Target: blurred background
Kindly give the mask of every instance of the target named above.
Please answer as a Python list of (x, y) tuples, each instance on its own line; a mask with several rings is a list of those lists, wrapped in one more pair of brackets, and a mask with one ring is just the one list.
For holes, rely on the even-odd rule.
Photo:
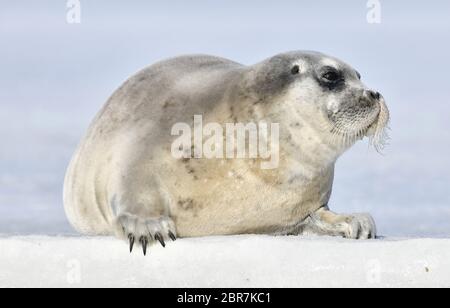
[(399, 237), (450, 237), (450, 58), (450, 1), (381, 1), (381, 23), (372, 24), (367, 21), (367, 0), (327, 1), (236, 1), (113, 1), (109, 0), (81, 1), (81, 23), (68, 24), (66, 0), (14, 1), (0, 0), (0, 234), (74, 234), (65, 218), (62, 202), (62, 187), (65, 170), (71, 156), (93, 117), (116, 88), (132, 74), (158, 60), (187, 53), (203, 53), (221, 56), (246, 64), (252, 64), (278, 53), (291, 50), (317, 50), (340, 58), (360, 70), (365, 83), (385, 96), (392, 115), (389, 147), (380, 155), (370, 148), (367, 141), (361, 142), (338, 160), (331, 209), (340, 212), (371, 212), (376, 219), (381, 235)]

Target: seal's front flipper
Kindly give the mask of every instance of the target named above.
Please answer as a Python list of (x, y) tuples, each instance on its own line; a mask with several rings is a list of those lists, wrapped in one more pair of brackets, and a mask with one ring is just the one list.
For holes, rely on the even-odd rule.
[(117, 237), (128, 240), (130, 252), (132, 252), (135, 244), (139, 244), (142, 248), (144, 255), (146, 255), (148, 245), (156, 243), (160, 243), (164, 248), (166, 245), (165, 240), (176, 240), (176, 234), (175, 225), (171, 218), (164, 216), (152, 218), (143, 218), (127, 213), (120, 214), (114, 223)]
[(323, 207), (312, 214), (303, 222), (299, 225), (299, 234), (309, 235), (310, 234), (320, 235), (339, 236), (352, 239), (372, 239), (376, 238), (376, 225), (370, 214), (363, 214), (341, 215), (330, 211), (327, 207)]

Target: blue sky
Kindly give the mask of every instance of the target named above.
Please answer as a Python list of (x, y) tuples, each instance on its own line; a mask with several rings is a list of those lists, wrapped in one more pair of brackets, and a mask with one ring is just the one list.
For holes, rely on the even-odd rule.
[(0, 233), (68, 233), (73, 232), (66, 222), (62, 207), (61, 194), (64, 172), (71, 155), (92, 118), (116, 88), (133, 73), (158, 60), (187, 53), (202, 53), (222, 56), (246, 64), (253, 64), (277, 53), (292, 50), (316, 50), (333, 55), (351, 64), (361, 72), (364, 82), (384, 95), (392, 114), (390, 145), (381, 156), (369, 148), (366, 141), (359, 144), (338, 160), (331, 208), (340, 212), (368, 211), (374, 215), (382, 234), (397, 236), (450, 236), (450, 111), (449, 102), (450, 42), (450, 3), (446, 1), (381, 1), (381, 24), (368, 24), (366, 1), (163, 1), (81, 1), (81, 24), (66, 23), (66, 1), (10, 1), (0, 0), (0, 190)]

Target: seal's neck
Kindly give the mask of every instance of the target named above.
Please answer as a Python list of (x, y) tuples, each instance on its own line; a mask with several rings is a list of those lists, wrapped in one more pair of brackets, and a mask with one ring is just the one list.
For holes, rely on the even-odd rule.
[(280, 140), (280, 150), (285, 154), (283, 155), (290, 163), (286, 165), (292, 166), (294, 172), (299, 172), (307, 176), (314, 176), (314, 174), (320, 173), (334, 166), (336, 160), (351, 146), (331, 139), (330, 134), (322, 128), (310, 123), (306, 118), (305, 120), (290, 124), (284, 127), (285, 132), (282, 137), (286, 140)]

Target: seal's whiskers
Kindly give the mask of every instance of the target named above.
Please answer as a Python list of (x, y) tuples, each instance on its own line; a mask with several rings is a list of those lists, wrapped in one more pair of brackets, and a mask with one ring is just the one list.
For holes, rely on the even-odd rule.
[(387, 132), (390, 116), (389, 111), (383, 99), (380, 103), (380, 111), (376, 125), (374, 134), (370, 138), (370, 144), (374, 146), (374, 147), (378, 152), (382, 152), (385, 147), (388, 143), (389, 139)]

